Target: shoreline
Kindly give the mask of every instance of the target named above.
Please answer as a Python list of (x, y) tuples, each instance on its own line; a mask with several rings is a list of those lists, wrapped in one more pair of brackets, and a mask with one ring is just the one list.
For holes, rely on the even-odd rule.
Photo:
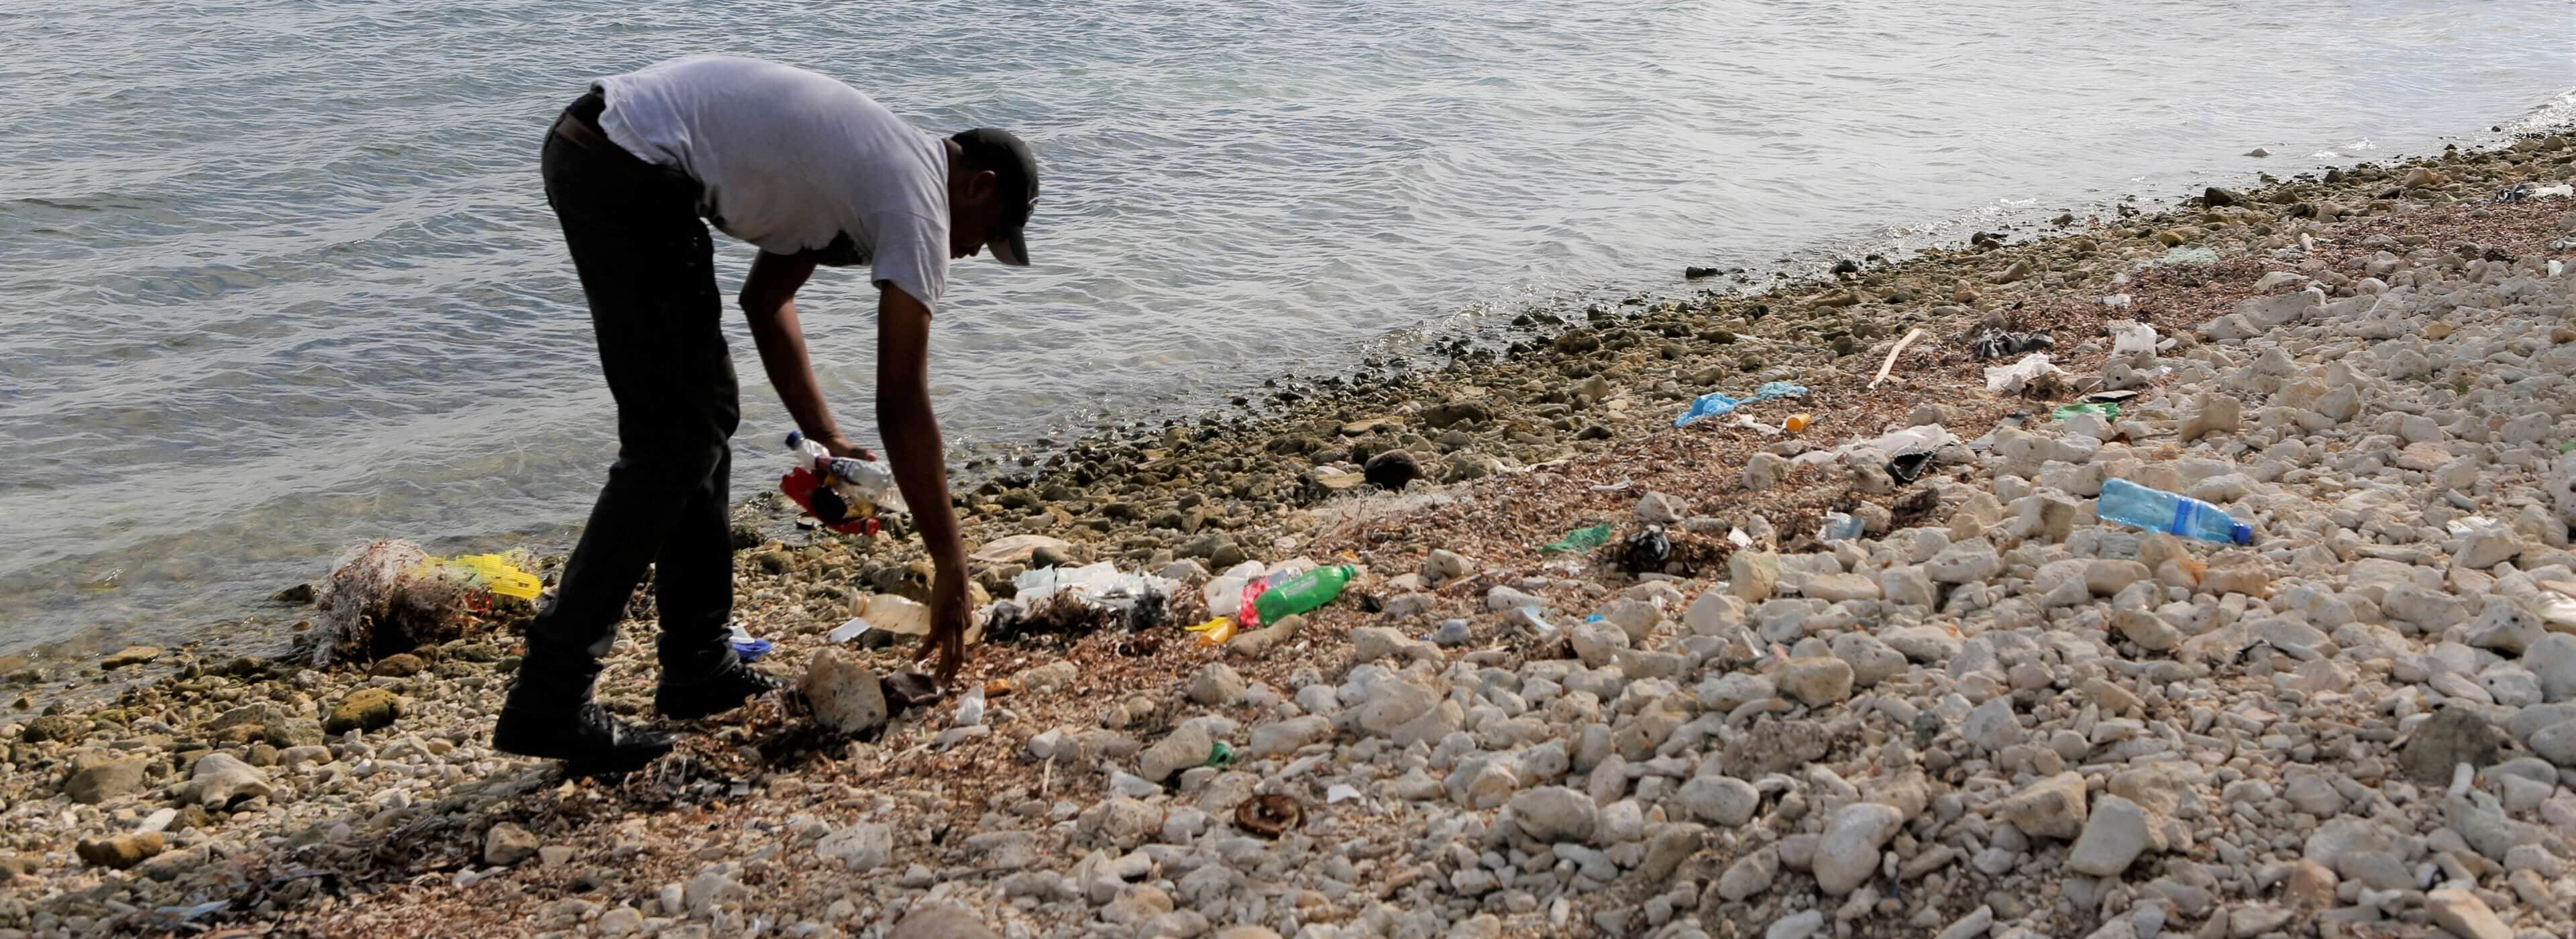
[[(1716, 275), (1630, 289), (1607, 283), (1557, 290), (1540, 299), (1526, 299), (1511, 307), (1481, 306), (1451, 311), (1404, 330), (1415, 338), (1389, 343), (1391, 333), (1354, 344), (1351, 357), (1360, 361), (1433, 359), (1435, 347), (1458, 342), (1461, 349), (1513, 334), (1535, 316), (1542, 326), (1563, 323), (1562, 314), (1588, 306), (1697, 302), (1715, 291), (1737, 299), (1832, 280), (1826, 271), (1837, 258), (1867, 254), (1875, 270), (1879, 251), (1901, 261), (1946, 244), (1932, 239), (1976, 230), (1985, 211), (1972, 207), (1927, 221), (1893, 224), (1856, 239), (1825, 239), (1768, 261), (1692, 257), (1718, 266)], [(218, 655), (269, 655), (290, 644), (300, 616), (294, 608), (260, 600), (294, 588), (294, 582), (234, 578), (204, 586), (240, 595), (240, 602), (187, 615), (200, 621), (178, 637), (142, 634), (133, 627), (147, 616), (83, 629), (26, 648), (0, 651), (0, 679), (28, 664), (78, 672), (83, 664), (131, 646), (200, 649)], [(1174, 419), (1187, 422), (1206, 415), (1267, 421), (1282, 417), (1272, 410), (1246, 410), (1227, 399), (1264, 401), (1281, 389), (1311, 395), (1358, 374), (1263, 374), (1261, 384), (1129, 412), (1112, 409), (959, 454), (951, 476), (962, 484), (1011, 474), (1011, 467), (1031, 455), (1051, 458), (1077, 445), (1100, 442), (1102, 428), (1132, 429)], [(417, 538), (432, 549), (444, 545), (454, 554), (524, 548), (559, 559), (578, 532), (578, 514), (549, 536), (526, 531)], [(2475, 133), (2435, 136), (2433, 143), (2547, 132), (2549, 120), (2564, 118), (2576, 91), (2548, 99), (2520, 118)], [(2027, 207), (1993, 214), (1996, 230), (2008, 239), (2049, 238), (2043, 210)], [(2069, 210), (2099, 215), (2164, 202), (2165, 197), (2128, 192)], [(756, 476), (751, 495), (736, 498), (737, 513), (776, 494)], [(768, 452), (762, 439), (742, 437), (740, 455), (757, 462)], [(323, 554), (304, 566), (316, 580), (327, 572), (332, 558)], [(67, 580), (54, 589), (75, 596), (90, 591)], [(82, 619), (73, 609), (48, 611), (48, 616)], [(1444, 369), (1435, 363), (1412, 374), (1437, 376)], [(771, 526), (774, 537), (789, 534), (781, 517)], [(2315, 158), (2274, 155), (2275, 162)], [(99, 598), (114, 601), (115, 592), (101, 590)], [(1076, 444), (1055, 444), (1070, 436)]]
[[(2544, 202), (2491, 203), (2499, 178), (2564, 182), (2570, 174), (2568, 137), (2527, 138), (2548, 149), (2513, 148), (2342, 169), (2242, 193), (2212, 190), (2225, 204), (2070, 224), (2065, 235), (2014, 245), (1937, 249), (1821, 282), (1793, 280), (1773, 293), (1608, 305), (1559, 317), (1526, 313), (1503, 348), (1439, 339), (1454, 361), (1429, 374), (1366, 369), (1249, 417), (1175, 421), (1156, 432), (1085, 437), (1038, 467), (1049, 476), (1006, 472), (972, 489), (961, 519), (975, 545), (1013, 533), (1065, 538), (1067, 560), (1158, 571), (1186, 559), (1220, 569), (1246, 556), (1271, 561), (1349, 553), (1372, 570), (1355, 590), (1388, 602), (1410, 593), (1394, 582), (1432, 547), (1475, 558), (1493, 577), (1421, 592), (1442, 618), (1467, 620), (1475, 651), (1431, 646), (1428, 623), (1404, 622), (1400, 632), (1371, 629), (1394, 617), (1365, 614), (1350, 600), (1317, 612), (1303, 632), (1220, 654), (1172, 632), (1146, 650), (1113, 634), (1049, 644), (986, 646), (969, 666), (975, 678), (1013, 683), (970, 734), (950, 725), (949, 703), (900, 718), (870, 743), (814, 737), (792, 701), (704, 724), (685, 767), (623, 786), (556, 785), (541, 765), (490, 754), (483, 746), (513, 637), (490, 629), (388, 666), (313, 673), (288, 662), (167, 655), (180, 671), (127, 690), (110, 706), (50, 722), (29, 740), (31, 711), (0, 717), (12, 745), (0, 814), (18, 855), (4, 875), (22, 889), (0, 905), (0, 928), (149, 927), (158, 909), (224, 900), (205, 923), (277, 923), (289, 931), (394, 931), (463, 923), (612, 934), (611, 916), (634, 927), (727, 934), (755, 921), (813, 923), (827, 931), (883, 928), (926, 900), (956, 899), (993, 925), (1046, 931), (1098, 920), (1122, 926), (1205, 927), (1241, 922), (1392, 926), (1433, 913), (1432, 930), (1611, 931), (1596, 915), (1609, 897), (1642, 911), (1656, 929), (1696, 911), (1709, 935), (1746, 935), (1804, 911), (1908, 934), (1972, 916), (1979, 877), (1989, 918), (2088, 929), (2063, 908), (1999, 910), (1991, 894), (2010, 890), (1975, 852), (1909, 836), (1890, 856), (1969, 885), (1855, 908), (1832, 871), (1784, 861), (1793, 839), (1831, 840), (1854, 805), (1883, 786), (1922, 798), (1890, 810), (1915, 823), (1929, 800), (2019, 814), (1987, 803), (2072, 769), (2169, 817), (2147, 790), (2057, 751), (2061, 740), (1971, 750), (1942, 767), (1923, 760), (1977, 731), (1974, 714), (1938, 727), (1899, 762), (1885, 725), (1896, 703), (1940, 714), (1939, 697), (1974, 689), (1974, 677), (1903, 645), (1890, 689), (1855, 699), (1847, 664), (1842, 697), (1793, 693), (1789, 674), (1846, 653), (1843, 627), (1768, 649), (1730, 645), (1732, 632), (1700, 633), (1682, 602), (1766, 576), (1729, 559), (1659, 581), (1538, 555), (1531, 548), (1582, 524), (1636, 528), (1635, 506), (1648, 491), (1670, 494), (1778, 546), (1768, 577), (1810, 596), (1848, 589), (1896, 606), (1872, 580), (1866, 592), (1787, 561), (1846, 553), (1800, 537), (1829, 509), (1892, 523), (1908, 492), (1941, 492), (1939, 510), (1916, 522), (1959, 533), (1958, 515), (2040, 554), (2076, 539), (2016, 529), (2005, 507), (2024, 505), (1993, 450), (1910, 486), (1831, 472), (1786, 473), (1754, 454), (1783, 442), (1825, 447), (1936, 417), (1962, 440), (1974, 439), (2017, 410), (2034, 416), (2011, 439), (2062, 439), (2044, 404), (1985, 393), (1965, 334), (1982, 325), (2054, 330), (2060, 366), (2079, 379), (2102, 376), (2109, 352), (2100, 323), (2133, 318), (2187, 339), (2163, 355), (2184, 367), (2142, 395), (2141, 437), (2125, 448), (2146, 463), (2213, 457), (2249, 468), (2267, 448), (2243, 442), (2279, 426), (2247, 406), (2236, 428), (2220, 431), (2234, 453), (2202, 441), (2176, 441), (2163, 425), (2206, 419), (2201, 393), (2225, 390), (2204, 352), (2228, 349), (2209, 330), (2305, 233), (2339, 264), (2375, 235), (2392, 248), (2439, 250), (2500, 215), (2501, 235), (2551, 245), (2570, 234), (2539, 217)], [(852, 590), (915, 594), (926, 588), (918, 549), (842, 539), (761, 539), (738, 554), (738, 614), (792, 669), (845, 617)], [(1632, 758), (1613, 798), (1588, 813), (1592, 830), (1623, 803), (1652, 821), (1600, 850), (1549, 849), (1572, 891), (1546, 899), (1438, 846), (1467, 839), (1502, 857), (1537, 857), (1544, 833), (1529, 820), (1554, 807), (1555, 790), (1607, 786), (1588, 734), (1512, 725), (1542, 715), (1600, 729), (1612, 750), (1631, 750), (1623, 734), (1663, 734)], [(2240, 696), (2310, 672), (2257, 654), (2247, 663), (2235, 656), (2192, 662), (2143, 653), (2106, 672), (2124, 699), (2043, 667), (2040, 687), (2024, 687), (2021, 665), (1995, 673), (2024, 693), (2032, 720), (2081, 697), (2103, 713), (2155, 707), (2184, 723), (2173, 739), (2209, 736), (2159, 687), (2217, 686)], [(1767, 842), (1740, 823), (1700, 826), (1691, 779), (1712, 778), (1667, 744), (1682, 725), (1704, 736), (1703, 748), (1779, 769), (1731, 775), (1770, 804)], [(1756, 412), (1773, 420), (1800, 410), (1820, 419), (1800, 437), (1769, 438), (1722, 424), (1674, 430), (1669, 421), (1697, 394), (1793, 380), (1812, 390), (1797, 404)], [(1237, 770), (1172, 774), (1178, 792), (1136, 783), (1137, 754), (1196, 728), (1246, 754)], [(208, 752), (238, 755), (279, 790), (238, 802), (229, 818), (171, 799)], [(1231, 832), (1221, 809), (1259, 785), (1305, 797), (1315, 830), (1271, 843)], [(1891, 628), (2014, 633), (2023, 587), (1997, 579), (1995, 602), (1963, 612), (1905, 615), (1873, 606)], [(1510, 674), (1521, 690), (1591, 681), (1565, 659), (1625, 676), (1592, 689), (1590, 710), (1568, 695), (1524, 716), (1475, 685), (1478, 667)], [(122, 872), (83, 862), (75, 843), (148, 827), (164, 808), (169, 848)], [(1675, 600), (1624, 642), (1647, 648), (1588, 647), (1581, 614), (1621, 598)], [(641, 711), (650, 665), (637, 656), (650, 625), (630, 622), (622, 634), (601, 694), (614, 711)], [(77, 808), (59, 789), (86, 757), (143, 757), (131, 783), (92, 808)], [(1485, 590), (1517, 583), (1575, 635), (1545, 642), (1515, 633), (1484, 601)], [(2165, 878), (2246, 906), (2221, 907), (2230, 916), (2282, 907), (2275, 888), (2311, 875), (2282, 861), (2288, 878)], [(1369, 495), (1360, 463), (1401, 448), (1426, 471), (1427, 496)], [(353, 735), (322, 732), (322, 718), (372, 688), (405, 702), (382, 728)], [(1562, 786), (1528, 784), (1551, 774), (1449, 751), (1472, 709), (1478, 736), (1469, 749), (1524, 754), (1560, 743)], [(1378, 680), (1423, 688), (1431, 733), (1374, 725), (1365, 701), (1406, 697)], [(1366, 811), (1332, 812), (1299, 778), (1381, 766), (1388, 772), (1356, 786)], [(854, 879), (859, 859), (816, 860), (816, 844), (893, 839), (892, 863)], [(1772, 880), (1816, 884), (1720, 897), (1737, 868), (1770, 850)], [(2459, 859), (2486, 907), (2509, 905), (2523, 887)], [(2363, 727), (2375, 718), (2369, 701), (2311, 702), (2318, 720)], [(2558, 918), (2544, 908), (2519, 920), (2562, 931), (2574, 880), (2541, 878), (2542, 895), (2557, 897)], [(492, 830), (506, 822), (530, 838), (526, 858), (491, 864)], [(1742, 675), (1767, 681), (1779, 694), (1738, 700), (1707, 689)], [(2102, 904), (2151, 878), (2057, 886)], [(1676, 525), (1676, 549), (1726, 556), (1702, 526)], [(1926, 333), (1894, 360), (1894, 385), (1863, 387), (1907, 332)], [(773, 496), (754, 497), (736, 511), (738, 525), (778, 521)], [(1709, 884), (1684, 900), (1664, 889), (1683, 863)], [(2341, 467), (2294, 468), (2248, 486), (2287, 487)], [(2344, 777), (2404, 815), (2429, 805)], [(2559, 823), (2526, 805), (2508, 820), (2548, 834)], [(979, 587), (997, 592), (1017, 573), (1008, 564), (979, 571)], [(1505, 799), (1481, 806), (1487, 770), (1507, 776)], [(2576, 259), (2576, 249), (2521, 246), (2515, 258)], [(1333, 720), (1311, 689), (1350, 688)], [(2563, 769), (2543, 806), (2576, 806)], [(2424, 893), (2389, 910), (2441, 919)], [(1780, 728), (1813, 730), (1824, 749), (1813, 752)], [(42, 677), (37, 683), (75, 685), (120, 675)], [(1747, 492), (1748, 466), (1783, 477)], [(1294, 848), (1304, 865), (1274, 869), (1273, 854)], [(885, 650), (863, 653), (870, 668), (900, 666)], [(2202, 781), (2179, 787), (2214, 800), (2223, 786)], [(28, 684), (28, 665), (7, 676), (15, 698)], [(1636, 691), (1664, 681), (1678, 704)], [(2132, 736), (2065, 745), (2116, 749)], [(2172, 921), (2207, 919), (2168, 901)], [(2180, 851), (2205, 866), (2218, 856), (2201, 847)], [(2352, 745), (2388, 749), (2389, 740), (2362, 735)], [(2307, 547), (2295, 541), (2254, 546), (2256, 552)], [(296, 869), (328, 869), (330, 878), (286, 876)], [(2071, 604), (2110, 613), (2108, 597)], [(2293, 362), (2324, 369), (2308, 347)]]

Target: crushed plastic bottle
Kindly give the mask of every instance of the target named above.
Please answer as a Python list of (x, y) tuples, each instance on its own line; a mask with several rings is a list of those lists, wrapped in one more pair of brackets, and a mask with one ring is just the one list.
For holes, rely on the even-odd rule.
[(905, 506), (889, 465), (881, 461), (834, 457), (820, 443), (792, 430), (785, 439), (786, 447), (796, 454), (797, 464), (781, 480), (781, 491), (833, 531), (872, 534), (880, 527), (877, 518), (881, 510), (904, 511)]
[(1846, 513), (1830, 512), (1825, 514), (1818, 536), (1819, 541), (1851, 540), (1860, 537), (1864, 530), (1864, 525), (1860, 520)]
[(1284, 618), (1314, 609), (1338, 597), (1356, 571), (1352, 565), (1333, 565), (1304, 572), (1275, 585), (1268, 585), (1256, 596), (1249, 597), (1244, 605), (1254, 616), (1243, 621), (1246, 626), (1273, 624)]
[(2052, 420), (2063, 421), (2079, 414), (2091, 414), (2108, 420), (2120, 416), (2120, 410), (2118, 404), (2103, 402), (2089, 402), (2060, 405), (2052, 411)]
[(2251, 527), (2235, 520), (2215, 504), (2113, 478), (2104, 481), (2096, 511), (2100, 518), (2141, 528), (2218, 543), (2245, 545), (2251, 542)]

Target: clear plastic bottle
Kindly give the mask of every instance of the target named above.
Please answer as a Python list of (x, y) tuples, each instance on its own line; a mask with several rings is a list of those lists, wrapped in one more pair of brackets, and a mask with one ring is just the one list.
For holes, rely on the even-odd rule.
[(1323, 605), (1338, 596), (1355, 573), (1355, 568), (1349, 565), (1335, 565), (1314, 569), (1262, 590), (1249, 604), (1257, 614), (1256, 624), (1272, 624), (1288, 616), (1299, 614)]
[(2104, 520), (2211, 542), (2244, 545), (2251, 542), (2251, 527), (2235, 520), (2215, 504), (2113, 478), (2104, 481), (2096, 513)]

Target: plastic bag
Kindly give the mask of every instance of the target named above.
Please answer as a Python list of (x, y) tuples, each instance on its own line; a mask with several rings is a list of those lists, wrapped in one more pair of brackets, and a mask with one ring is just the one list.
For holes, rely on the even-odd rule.
[(1588, 527), (1572, 530), (1559, 539), (1541, 547), (1541, 554), (1587, 551), (1597, 548), (1606, 543), (1611, 528), (1606, 522)]
[(1989, 391), (2007, 394), (2018, 393), (2033, 382), (2048, 374), (2064, 375), (2062, 371), (2053, 366), (2047, 353), (2033, 352), (2009, 366), (1988, 367), (1984, 371)]

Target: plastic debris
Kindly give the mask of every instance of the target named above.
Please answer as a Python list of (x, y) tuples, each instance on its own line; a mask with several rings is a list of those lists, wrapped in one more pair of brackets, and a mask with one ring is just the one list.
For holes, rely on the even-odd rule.
[(958, 705), (952, 717), (953, 724), (959, 727), (976, 726), (982, 723), (985, 715), (987, 699), (987, 690), (981, 686), (975, 686), (959, 697)]
[(2137, 356), (2152, 357), (2156, 351), (2158, 338), (2155, 328), (2151, 325), (2140, 323), (2130, 323), (2126, 325), (2114, 324), (2114, 341), (2112, 356), (2118, 358)]
[(1328, 787), (1326, 797), (1327, 804), (1336, 804), (1340, 802), (1360, 798), (1361, 794), (1358, 789), (1350, 785), (1337, 783)]
[(2034, 351), (2009, 366), (1988, 367), (1984, 371), (1988, 390), (2006, 394), (2019, 393), (2050, 376), (2063, 376), (2063, 372), (2052, 365), (2048, 353)]
[(1858, 537), (1865, 531), (1862, 522), (1851, 515), (1839, 512), (1830, 512), (1825, 514), (1818, 535), (1820, 541), (1850, 540)]
[(1904, 454), (1891, 458), (1884, 467), (1891, 477), (1898, 482), (1909, 483), (1916, 481), (1930, 464), (1932, 454), (1928, 451)]
[(1597, 485), (1590, 488), (1595, 492), (1618, 492), (1627, 490), (1632, 484), (1632, 479), (1624, 478), (1615, 483), (1604, 485)]
[(1729, 543), (1740, 549), (1751, 547), (1753, 543), (1750, 535), (1740, 527), (1731, 527), (1726, 537)]
[(1265, 623), (1275, 623), (1290, 616), (1301, 614), (1330, 602), (1340, 595), (1357, 573), (1353, 565), (1334, 565), (1308, 570), (1283, 579), (1276, 577), (1259, 585), (1260, 592), (1256, 594), (1249, 587), (1243, 605), (1247, 610), (1238, 610), (1238, 616), (1247, 624), (1258, 626)]
[(1772, 381), (1759, 386), (1751, 396), (1738, 399), (1717, 391), (1699, 396), (1675, 422), (1675, 427), (1682, 427), (1704, 418), (1725, 415), (1744, 405), (1764, 401), (1806, 396), (1810, 389), (1792, 382)]
[(2112, 478), (2103, 483), (2098, 503), (2098, 515), (2101, 520), (2222, 544), (2244, 545), (2251, 543), (2251, 528), (2212, 503), (2136, 484), (2124, 479)]
[(1201, 765), (1209, 767), (1224, 767), (1232, 764), (1235, 759), (1235, 753), (1229, 744), (1223, 741), (1215, 741), (1212, 746), (1207, 760)]
[(2080, 414), (2088, 414), (2107, 419), (2116, 418), (2121, 412), (2117, 404), (2108, 403), (2088, 402), (2062, 405), (2052, 410), (2052, 420), (2063, 421)]
[(1980, 359), (1993, 360), (2040, 350), (2051, 349), (2054, 345), (2053, 337), (2043, 332), (2014, 333), (1997, 330), (1988, 330), (1970, 339), (1971, 351)]
[(1810, 414), (1802, 412), (1790, 416), (1783, 421), (1782, 430), (1791, 433), (1801, 433), (1813, 424), (1813, 419)]
[[(986, 630), (996, 639), (1032, 634), (1081, 635), (1114, 625), (1134, 633), (1163, 625), (1169, 612), (1169, 595), (1181, 585), (1154, 575), (1119, 572), (1114, 564), (1106, 561), (1075, 568), (1047, 568), (1023, 572), (1014, 580), (1015, 592), (1008, 604), (994, 604)], [(872, 608), (868, 618), (877, 621)]]
[(895, 672), (880, 678), (880, 690), (896, 711), (936, 703), (941, 695), (934, 680), (928, 674), (917, 672)]
[(1222, 645), (1237, 633), (1237, 623), (1232, 618), (1219, 616), (1197, 625), (1186, 627), (1186, 631), (1198, 634), (1200, 644), (1208, 646)]
[(755, 661), (770, 651), (774, 647), (770, 640), (753, 637), (738, 620), (728, 623), (729, 636), (728, 644), (741, 660), (746, 662)]
[(1778, 436), (1781, 432), (1780, 428), (1755, 420), (1745, 413), (1738, 412), (1733, 415), (1735, 425), (1747, 429), (1755, 431), (1765, 436)]
[(1651, 525), (1625, 539), (1621, 553), (1621, 566), (1627, 570), (1641, 572), (1660, 572), (1671, 556), (1671, 543), (1660, 527)]
[(1236, 827), (1265, 838), (1274, 839), (1302, 822), (1302, 807), (1293, 797), (1279, 794), (1255, 795), (1239, 805), (1234, 814)]
[(1873, 378), (1868, 387), (1875, 388), (1888, 378), (1897, 359), (1909, 346), (1925, 333), (1921, 328), (1913, 328), (1893, 346)]
[(1721, 392), (1710, 392), (1695, 398), (1689, 408), (1675, 421), (1674, 427), (1683, 427), (1704, 418), (1724, 415), (1733, 412), (1742, 402)]
[(850, 641), (873, 627), (865, 618), (855, 617), (846, 621), (827, 634), (827, 641), (838, 644)]
[(1559, 539), (1541, 547), (1541, 554), (1588, 551), (1599, 547), (1607, 542), (1610, 531), (1610, 524), (1602, 523), (1570, 531)]

